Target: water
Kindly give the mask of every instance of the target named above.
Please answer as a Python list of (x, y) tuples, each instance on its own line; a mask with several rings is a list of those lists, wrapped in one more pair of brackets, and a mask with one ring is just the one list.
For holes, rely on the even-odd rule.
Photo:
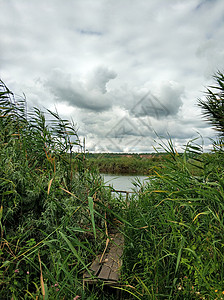
[(141, 183), (145, 183), (143, 182), (147, 180), (147, 177), (145, 176), (141, 176), (121, 175), (103, 174), (101, 174), (104, 178), (105, 185), (112, 186), (116, 190), (128, 191), (132, 191), (133, 187), (134, 189), (135, 187), (132, 183), (136, 178), (137, 177), (139, 178)]

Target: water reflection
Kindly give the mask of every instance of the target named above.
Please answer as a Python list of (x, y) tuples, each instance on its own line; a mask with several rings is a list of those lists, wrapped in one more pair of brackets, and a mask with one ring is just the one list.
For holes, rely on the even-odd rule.
[(117, 190), (132, 191), (134, 187), (133, 182), (137, 178), (139, 178), (140, 182), (143, 183), (147, 180), (147, 177), (145, 176), (140, 176), (122, 175), (104, 174), (100, 174), (104, 177), (104, 181), (106, 185), (111, 186), (115, 189)]

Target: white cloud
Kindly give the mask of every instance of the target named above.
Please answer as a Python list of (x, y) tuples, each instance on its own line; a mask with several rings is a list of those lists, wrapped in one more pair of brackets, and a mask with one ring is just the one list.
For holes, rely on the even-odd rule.
[[(102, 1), (79, 0), (62, 2), (58, 0), (29, 0), (1, 0), (0, 37), (1, 42), (0, 55), (0, 77), (18, 94), (25, 93), (30, 104), (50, 108), (58, 107), (58, 111), (65, 117), (73, 117), (78, 124), (81, 134), (87, 136), (91, 145), (95, 139), (102, 139), (124, 115), (135, 127), (140, 122), (145, 121), (158, 132), (162, 134), (167, 128), (178, 145), (193, 134), (194, 130), (207, 134), (213, 134), (200, 116), (200, 111), (196, 106), (197, 98), (201, 97), (205, 86), (211, 83), (212, 73), (218, 69), (223, 70), (224, 52), (223, 0), (191, 0), (187, 1), (177, 0)], [(136, 105), (148, 92), (155, 96), (158, 100), (153, 109), (137, 110)], [(147, 135), (135, 149), (147, 149)], [(104, 145), (112, 149), (109, 142), (105, 137)], [(143, 122), (142, 129), (145, 135), (147, 131)], [(153, 135), (149, 135), (151, 140)]]

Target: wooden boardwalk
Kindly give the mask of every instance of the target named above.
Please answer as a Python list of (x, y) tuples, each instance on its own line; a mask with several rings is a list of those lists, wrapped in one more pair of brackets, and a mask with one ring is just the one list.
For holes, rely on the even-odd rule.
[[(106, 246), (105, 250), (103, 254), (96, 257), (96, 258), (91, 265), (89, 270), (92, 274), (92, 277), (87, 271), (83, 277), (83, 284), (87, 283), (92, 284), (100, 280), (105, 284), (109, 285), (113, 285), (117, 283), (119, 279), (121, 264), (122, 266), (122, 256), (123, 252), (124, 238), (121, 233), (117, 233), (110, 236), (111, 240), (107, 239)], [(105, 251), (109, 249), (108, 252)], [(108, 246), (109, 243), (109, 247)]]

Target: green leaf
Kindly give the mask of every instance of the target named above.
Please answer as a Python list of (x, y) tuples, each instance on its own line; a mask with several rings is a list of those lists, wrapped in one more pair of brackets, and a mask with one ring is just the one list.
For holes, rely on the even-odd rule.
[(78, 260), (84, 267), (90, 275), (91, 275), (91, 274), (88, 268), (87, 267), (87, 266), (82, 259), (76, 250), (73, 246), (71, 242), (70, 243), (69, 239), (64, 235), (65, 234), (59, 231), (60, 234), (67, 244), (70, 249), (74, 255)]
[(96, 230), (95, 225), (94, 214), (93, 201), (92, 197), (88, 197), (88, 201), (90, 213), (91, 219), (93, 230), (94, 236), (96, 240)]

